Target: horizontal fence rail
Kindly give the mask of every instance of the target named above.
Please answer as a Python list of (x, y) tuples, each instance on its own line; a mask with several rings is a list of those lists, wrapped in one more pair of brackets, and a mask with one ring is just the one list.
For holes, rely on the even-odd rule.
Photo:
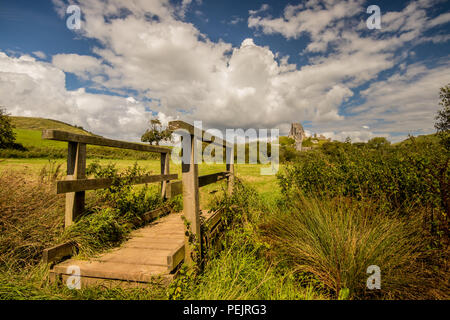
[[(94, 190), (107, 188), (113, 185), (115, 178), (101, 178), (97, 179), (85, 179), (71, 180), (57, 181), (57, 186), (56, 193), (59, 194), (82, 191)], [(178, 178), (178, 174), (171, 174), (167, 175), (153, 175), (136, 177), (131, 180), (131, 184), (135, 185), (142, 184), (159, 182), (171, 180), (174, 180)]]
[(227, 172), (218, 172), (220, 173), (215, 173), (207, 175), (199, 176), (198, 181), (199, 179), (199, 187), (203, 187), (210, 184), (215, 183), (222, 180), (227, 178), (230, 174)]
[(147, 145), (142, 144), (109, 139), (101, 137), (76, 134), (68, 132), (57, 130), (44, 130), (42, 134), (42, 139), (81, 143), (100, 146), (119, 148), (124, 149), (128, 149), (140, 151), (160, 153), (171, 153), (171, 149), (166, 147)]
[(196, 137), (202, 139), (202, 141), (206, 142), (210, 142), (217, 145), (222, 146), (225, 148), (233, 148), (233, 143), (231, 143), (218, 137), (210, 135), (203, 130), (201, 130), (185, 122), (181, 121), (172, 121), (170, 122), (169, 123), (169, 130), (173, 131), (180, 130), (184, 130), (188, 132), (191, 136), (194, 136), (195, 132), (201, 133), (201, 137)]

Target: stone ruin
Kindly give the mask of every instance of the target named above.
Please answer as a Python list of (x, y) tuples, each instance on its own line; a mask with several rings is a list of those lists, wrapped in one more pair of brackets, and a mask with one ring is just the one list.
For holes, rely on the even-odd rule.
[(295, 149), (298, 151), (302, 151), (302, 143), (305, 137), (306, 137), (305, 134), (304, 130), (301, 124), (299, 123), (293, 123), (292, 122), (290, 131), (288, 137), (294, 139), (295, 141)]

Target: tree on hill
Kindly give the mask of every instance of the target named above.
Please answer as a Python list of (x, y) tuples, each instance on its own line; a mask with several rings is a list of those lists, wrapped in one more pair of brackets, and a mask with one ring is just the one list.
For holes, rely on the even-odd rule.
[(449, 131), (450, 129), (450, 84), (447, 84), (447, 85), (441, 88), (440, 91), (440, 97), (441, 101), (439, 104), (442, 108), (442, 109), (438, 111), (438, 113), (436, 117), (437, 123), (436, 121), (435, 128), (436, 128), (438, 132)]
[(11, 119), (6, 112), (6, 108), (0, 107), (0, 148), (10, 148), (14, 143), (15, 139), (14, 126), (11, 121)]
[(450, 84), (448, 84), (440, 89), (440, 101), (439, 105), (443, 108), (438, 111), (436, 118), (437, 122), (436, 121), (435, 126), (443, 144), (447, 150), (450, 150)]
[(384, 137), (374, 137), (367, 142), (367, 146), (370, 148), (375, 149), (385, 148), (390, 146), (391, 143)]
[(149, 142), (151, 146), (155, 141), (156, 146), (157, 144), (158, 146), (161, 141), (171, 141), (172, 139), (172, 132), (167, 129), (162, 129), (162, 126), (160, 120), (156, 119), (152, 119), (150, 122), (150, 128), (146, 130), (146, 132), (142, 135), (141, 140), (143, 142)]

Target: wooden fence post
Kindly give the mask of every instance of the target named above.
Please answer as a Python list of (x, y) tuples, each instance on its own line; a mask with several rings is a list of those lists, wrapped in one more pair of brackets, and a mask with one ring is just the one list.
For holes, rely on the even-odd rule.
[[(226, 150), (227, 154), (226, 161), (227, 161), (226, 165), (226, 169), (229, 173), (229, 175), (227, 179), (228, 191), (230, 195), (233, 193), (234, 187), (234, 179), (235, 181), (234, 172), (234, 146), (233, 148), (227, 147)], [(228, 162), (229, 159), (229, 164)]]
[[(67, 180), (82, 179), (86, 177), (86, 143), (69, 142), (68, 145), (67, 172)], [(69, 227), (83, 211), (85, 206), (85, 191), (80, 191), (66, 194), (65, 223), (65, 228)]]
[[(170, 174), (170, 153), (162, 153), (160, 154), (161, 166), (161, 174)], [(170, 181), (164, 181), (162, 182), (161, 183), (161, 195), (164, 200), (168, 199), (167, 198), (166, 194), (167, 186)]]
[[(198, 242), (200, 243), (201, 238), (200, 229), (200, 219), (199, 196), (198, 167), (198, 163), (195, 163), (195, 149), (197, 141), (195, 137), (192, 134), (190, 143), (183, 143), (183, 156), (185, 153), (189, 154), (189, 163), (182, 162), (182, 172), (183, 194), (183, 207), (184, 215), (188, 222), (190, 222), (190, 231), (195, 235)], [(185, 246), (185, 263), (192, 263), (191, 250), (188, 239)]]

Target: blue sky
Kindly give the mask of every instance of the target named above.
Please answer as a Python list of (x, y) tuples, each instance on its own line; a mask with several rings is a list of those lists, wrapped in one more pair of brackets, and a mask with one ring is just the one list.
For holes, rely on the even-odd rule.
[[(291, 121), (301, 122), (310, 133), (322, 133), (334, 139), (344, 140), (348, 135), (355, 141), (363, 141), (375, 136), (385, 136), (394, 141), (402, 139), (408, 134), (433, 133), (433, 119), (437, 109), (439, 87), (450, 82), (449, 54), (450, 50), (450, 3), (446, 1), (234, 1), (124, 1), (112, 0), (48, 1), (0, 0), (0, 86), (0, 102), (11, 114), (53, 118), (79, 125), (105, 136), (137, 140), (152, 115), (164, 121), (179, 118), (189, 121), (202, 120), (206, 127), (225, 128), (280, 128), (282, 134), (286, 134)], [(71, 4), (80, 6), (82, 22), (80, 31), (66, 28), (66, 7)], [(381, 8), (381, 30), (370, 30), (365, 27), (367, 6), (375, 4)]]

